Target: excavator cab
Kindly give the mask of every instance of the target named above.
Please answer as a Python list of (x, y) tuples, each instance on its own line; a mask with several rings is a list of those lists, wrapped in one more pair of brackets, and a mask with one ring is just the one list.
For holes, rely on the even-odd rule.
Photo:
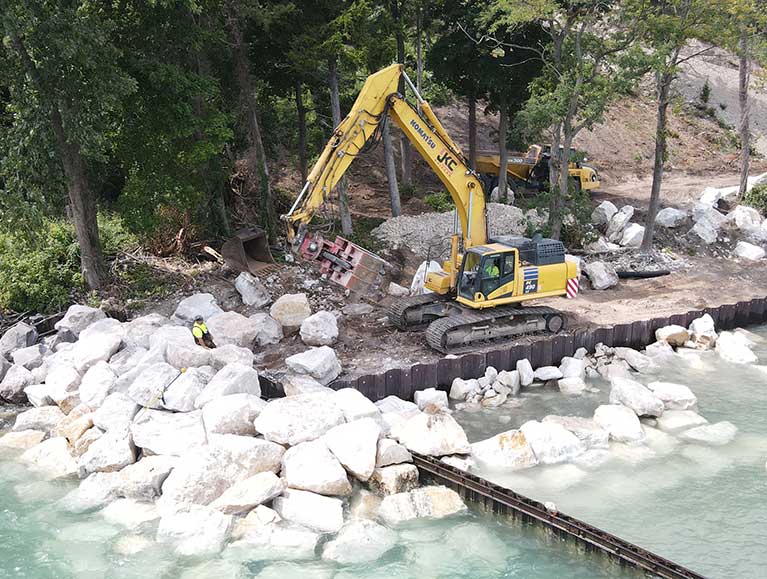
[(464, 255), (462, 267), (457, 290), (459, 297), (474, 303), (489, 301), (498, 297), (510, 297), (514, 290), (513, 284), (517, 267), (518, 253), (515, 249), (505, 249), (499, 250), (498, 247), (481, 246), (468, 250)]

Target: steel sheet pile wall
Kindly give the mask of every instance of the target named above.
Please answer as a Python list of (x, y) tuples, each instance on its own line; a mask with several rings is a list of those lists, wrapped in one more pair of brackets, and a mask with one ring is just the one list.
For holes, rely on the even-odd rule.
[(549, 365), (558, 365), (563, 357), (572, 356), (578, 348), (583, 347), (592, 352), (598, 342), (613, 347), (627, 347), (641, 349), (655, 341), (655, 330), (670, 325), (679, 325), (686, 328), (695, 319), (707, 313), (712, 316), (719, 331), (767, 322), (767, 297), (727, 305), (630, 323), (560, 334), (555, 336), (541, 337), (527, 344), (500, 347), (489, 351), (452, 358), (444, 358), (428, 364), (416, 364), (408, 368), (393, 369), (380, 374), (370, 374), (347, 380), (342, 379), (334, 382), (330, 387), (337, 389), (354, 387), (375, 402), (392, 394), (407, 400), (411, 400), (415, 391), (431, 387), (448, 390), (455, 378), (476, 378), (483, 375), (487, 366), (493, 366), (499, 370), (513, 370), (518, 360), (528, 358), (534, 368)]

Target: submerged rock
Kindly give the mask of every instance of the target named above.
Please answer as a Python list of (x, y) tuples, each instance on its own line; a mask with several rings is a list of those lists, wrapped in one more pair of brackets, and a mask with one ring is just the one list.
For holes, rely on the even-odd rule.
[(723, 421), (713, 424), (708, 424), (692, 428), (684, 431), (679, 437), (690, 442), (706, 444), (712, 446), (720, 446), (725, 445), (732, 441), (736, 435), (738, 430), (736, 426), (727, 421)]
[(697, 398), (693, 392), (686, 386), (678, 384), (666, 382), (652, 382), (647, 385), (648, 389), (652, 391), (654, 395), (663, 401), (666, 410), (688, 410), (697, 407)]
[(729, 332), (725, 331), (720, 333), (717, 339), (715, 349), (717, 353), (723, 360), (734, 363), (743, 364), (753, 364), (758, 362), (758, 357), (750, 350), (754, 343), (737, 332)]
[(26, 450), (40, 443), (46, 435), (44, 432), (36, 430), (20, 430), (22, 431), (8, 432), (0, 437), (0, 448), (7, 448), (19, 450)]
[(584, 452), (587, 448), (575, 435), (557, 423), (551, 422), (543, 423), (535, 421), (529, 421), (520, 426), (520, 432), (523, 433), (539, 462), (545, 464), (554, 464), (566, 461)]
[(221, 551), (228, 536), (232, 523), (231, 517), (209, 507), (197, 506), (191, 506), (188, 511), (169, 513), (161, 517), (157, 532), (157, 540), (174, 543), (176, 552), (181, 555), (194, 556), (213, 555)]
[(471, 445), (471, 454), (473, 458), (491, 468), (504, 469), (525, 469), (536, 465), (538, 460), (524, 433), (518, 430), (510, 430)]
[(55, 437), (44, 441), (28, 449), (21, 455), (20, 460), (29, 464), (54, 478), (66, 477), (77, 473), (78, 469), (77, 463), (72, 456), (66, 439), (62, 437)]
[(592, 419), (573, 416), (566, 416), (548, 415), (542, 419), (543, 424), (550, 423), (558, 424), (575, 435), (588, 449), (595, 448), (608, 448), (609, 433)]
[(709, 423), (706, 419), (695, 412), (691, 410), (669, 410), (657, 419), (657, 427), (664, 432), (677, 433), (690, 428)]
[(379, 512), (379, 517), (387, 524), (396, 524), (415, 519), (424, 518), (437, 519), (464, 512), (466, 510), (466, 506), (460, 496), (454, 491), (443, 486), (427, 486), (407, 492), (387, 496), (383, 499)]
[(635, 412), (631, 409), (621, 405), (613, 404), (608, 405), (601, 405), (595, 410), (594, 419), (597, 424), (608, 431), (611, 439), (620, 442), (639, 442), (643, 440), (644, 434), (641, 424)]
[(325, 544), (321, 558), (345, 565), (369, 563), (377, 560), (397, 544), (397, 536), (395, 532), (372, 521), (363, 519), (351, 521), (342, 527), (335, 539)]
[(664, 407), (664, 403), (647, 388), (643, 385), (630, 379), (619, 377), (615, 377), (611, 379), (611, 390), (609, 400), (611, 404), (622, 404), (632, 409), (639, 416), (659, 416), (663, 413)]
[(282, 495), (274, 499), (273, 506), (274, 510), (284, 519), (317, 531), (327, 533), (334, 533), (339, 531), (343, 525), (343, 503), (340, 499), (326, 496), (303, 490), (287, 489)]

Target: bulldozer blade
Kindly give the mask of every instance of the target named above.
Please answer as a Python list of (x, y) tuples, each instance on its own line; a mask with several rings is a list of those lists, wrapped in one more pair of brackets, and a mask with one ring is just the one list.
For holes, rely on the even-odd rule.
[(254, 227), (238, 231), (235, 236), (224, 243), (221, 253), (227, 265), (236, 271), (247, 272), (256, 275), (272, 268), (275, 262), (270, 252), (267, 233), (259, 228)]

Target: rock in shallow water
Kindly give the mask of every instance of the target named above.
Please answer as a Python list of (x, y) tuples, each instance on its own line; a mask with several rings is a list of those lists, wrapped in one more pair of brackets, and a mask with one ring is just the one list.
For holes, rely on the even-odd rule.
[(471, 456), (490, 468), (505, 469), (523, 469), (538, 465), (538, 460), (524, 433), (517, 430), (511, 430), (471, 445)]
[(174, 544), (176, 552), (181, 555), (194, 556), (213, 555), (221, 551), (228, 536), (232, 522), (231, 516), (225, 515), (216, 510), (209, 507), (191, 506), (188, 511), (165, 514), (160, 520), (157, 532), (157, 540), (170, 542)]
[(690, 410), (667, 410), (657, 421), (657, 428), (665, 432), (674, 434), (693, 427), (705, 424), (709, 421), (695, 412)]
[(443, 486), (427, 486), (404, 493), (400, 493), (388, 496), (383, 499), (379, 512), (379, 517), (386, 523), (390, 525), (421, 518), (441, 518), (460, 513), (466, 511), (466, 506), (460, 496), (454, 491)]
[(595, 410), (594, 417), (594, 421), (600, 426), (608, 431), (611, 439), (620, 442), (640, 442), (644, 437), (644, 433), (640, 422), (635, 412), (629, 408), (621, 405), (612, 404), (608, 405), (601, 405)]
[(524, 435), (540, 463), (547, 464), (554, 464), (563, 462), (581, 454), (586, 450), (585, 445), (572, 433), (557, 423), (551, 422), (543, 423), (535, 421), (528, 421), (521, 426), (520, 430)]
[(652, 382), (647, 385), (648, 389), (652, 391), (654, 395), (663, 401), (666, 410), (688, 410), (697, 407), (697, 398), (693, 392), (686, 386), (678, 384), (665, 382)]
[(333, 540), (325, 544), (321, 558), (345, 565), (369, 563), (377, 560), (396, 545), (397, 539), (397, 533), (372, 521), (363, 519), (349, 522), (342, 528)]
[(453, 454), (468, 454), (471, 448), (463, 428), (449, 415), (441, 413), (435, 414), (420, 413), (408, 419), (401, 427), (397, 429), (396, 436), (400, 442), (412, 451), (432, 456), (441, 456)]
[(619, 377), (613, 377), (611, 380), (611, 390), (609, 400), (611, 404), (622, 404), (632, 409), (639, 416), (659, 416), (663, 413), (664, 407), (664, 403), (647, 388), (643, 385), (627, 378)]
[(609, 433), (595, 422), (593, 419), (573, 416), (565, 416), (549, 415), (542, 419), (542, 423), (553, 423), (558, 424), (575, 435), (588, 449), (593, 448), (608, 448)]
[(352, 489), (345, 470), (335, 456), (331, 453), (323, 440), (316, 440), (301, 443), (289, 449), (282, 458), (282, 475), (290, 487), (314, 492), (326, 495), (350, 495)]
[(301, 490), (289, 489), (280, 496), (274, 499), (273, 508), (283, 519), (301, 525), (319, 532), (334, 533), (340, 530), (343, 524), (343, 502), (339, 499)]
[(725, 445), (732, 441), (736, 435), (738, 430), (737, 427), (728, 421), (724, 421), (713, 424), (708, 424), (689, 429), (683, 432), (680, 436), (683, 440), (696, 443), (706, 444), (712, 446), (720, 446)]
[(378, 495), (383, 496), (406, 492), (414, 489), (418, 487), (419, 479), (419, 473), (416, 467), (411, 464), (398, 464), (375, 469), (369, 480), (369, 484), (372, 491)]
[(255, 507), (271, 500), (282, 493), (286, 487), (286, 483), (272, 472), (266, 471), (238, 482), (228, 489), (209, 506), (229, 515), (239, 515), (247, 513)]

